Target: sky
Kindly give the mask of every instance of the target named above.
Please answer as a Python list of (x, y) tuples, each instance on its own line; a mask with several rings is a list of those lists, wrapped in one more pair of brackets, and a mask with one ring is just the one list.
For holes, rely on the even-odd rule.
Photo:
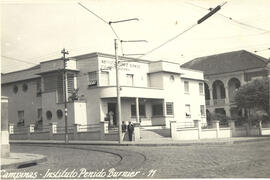
[[(226, 2), (219, 0), (139, 0), (135, 1), (119, 0), (76, 0), (57, 1), (53, 0), (25, 1), (8, 1), (2, 0), (1, 5), (1, 72), (5, 73), (31, 67), (41, 62), (62, 57), (61, 51), (63, 48), (67, 49), (70, 57), (87, 53), (98, 52), (114, 54), (114, 39), (116, 38), (109, 25), (104, 22), (80, 6), (78, 2), (82, 4), (107, 22), (138, 17), (139, 21), (131, 21), (112, 25), (121, 40), (144, 40), (148, 42), (134, 43), (123, 43), (118, 53), (131, 54), (142, 54), (148, 52), (192, 26), (202, 17), (210, 11), (206, 10)], [(160, 48), (142, 57), (147, 60), (163, 60), (175, 62), (182, 64), (195, 58), (205, 56), (244, 49), (251, 52), (266, 58), (270, 58), (270, 13), (270, 0), (227, 0), (225, 5), (218, 12), (202, 23), (192, 28)]]

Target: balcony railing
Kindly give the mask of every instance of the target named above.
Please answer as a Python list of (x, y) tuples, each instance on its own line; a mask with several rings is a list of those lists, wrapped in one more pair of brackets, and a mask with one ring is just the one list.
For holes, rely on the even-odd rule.
[(213, 99), (213, 104), (216, 105), (225, 105), (225, 99)]
[(210, 100), (205, 100), (206, 105), (209, 106), (210, 104)]

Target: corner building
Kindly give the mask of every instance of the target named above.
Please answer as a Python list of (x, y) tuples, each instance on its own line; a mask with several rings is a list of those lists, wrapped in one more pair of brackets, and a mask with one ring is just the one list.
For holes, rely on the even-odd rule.
[[(204, 80), (203, 73), (200, 71), (181, 68), (179, 64), (166, 61), (152, 61), (140, 60), (124, 57), (119, 57), (120, 62), (119, 75), (121, 102), (121, 109), (122, 121), (140, 122), (142, 126), (163, 126), (170, 127), (170, 121), (174, 121), (185, 124), (192, 124), (194, 119), (198, 119), (205, 123), (206, 119), (204, 88)], [(34, 123), (40, 126), (48, 125), (54, 122), (61, 126), (64, 126), (64, 77), (63, 75), (64, 63), (62, 58), (43, 62), (36, 66), (25, 70), (2, 74), (2, 95), (9, 97), (8, 115), (10, 123), (14, 123), (15, 126), (29, 126), (30, 123)], [(108, 120), (114, 125), (118, 125), (116, 114), (117, 102), (116, 87), (115, 60), (113, 55), (98, 53), (91, 53), (70, 58), (66, 65), (67, 75), (66, 85), (68, 104), (68, 126), (75, 124), (85, 125), (96, 124), (102, 121)], [(78, 89), (78, 100), (71, 100), (71, 96), (75, 89)]]

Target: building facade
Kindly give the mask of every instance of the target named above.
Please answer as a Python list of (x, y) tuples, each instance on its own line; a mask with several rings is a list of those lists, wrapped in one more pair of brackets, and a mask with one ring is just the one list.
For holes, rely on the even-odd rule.
[[(142, 126), (170, 126), (170, 121), (176, 121), (180, 123), (193, 123), (194, 118), (206, 122), (206, 115), (204, 85), (204, 80), (203, 73), (200, 71), (181, 68), (179, 64), (165, 61), (152, 61), (140, 60), (124, 57), (120, 57), (119, 75), (121, 103), (121, 113), (122, 121), (139, 121)], [(42, 62), (36, 66), (25, 70), (2, 74), (2, 95), (9, 97), (9, 108), (8, 114), (10, 123), (13, 123), (18, 126), (27, 126), (34, 123), (39, 126), (48, 125), (56, 121), (60, 126), (64, 126), (64, 75), (63, 77), (64, 64), (63, 59), (58, 59)], [(115, 60), (113, 55), (98, 53), (91, 53), (70, 58), (67, 62), (66, 69), (66, 91), (68, 103), (68, 125), (78, 124), (82, 125), (93, 124), (108, 120), (111, 126), (115, 126), (118, 124), (116, 115), (117, 101), (116, 89)]]
[(242, 51), (237, 51), (220, 54), (204, 57), (197, 58), (180, 66), (183, 67), (198, 70), (204, 71), (205, 84), (204, 82), (207, 113), (218, 113), (223, 114), (229, 117), (233, 117), (235, 115), (239, 115), (243, 116), (245, 112), (237, 110), (234, 104), (234, 95), (238, 88), (243, 85), (257, 78), (268, 77), (270, 74), (270, 61), (267, 59), (254, 54), (244, 50), (240, 50)]

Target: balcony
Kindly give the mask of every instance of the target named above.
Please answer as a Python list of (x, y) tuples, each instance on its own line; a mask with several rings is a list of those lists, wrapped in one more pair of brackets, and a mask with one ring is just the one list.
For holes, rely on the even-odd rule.
[[(155, 88), (139, 87), (125, 86), (121, 86), (121, 92), (120, 90), (121, 97), (135, 97), (148, 98), (152, 98), (163, 99), (164, 97), (164, 93), (163, 89)], [(100, 93), (100, 98), (106, 98), (117, 97), (116, 91), (116, 87), (114, 86), (103, 86), (99, 87), (96, 87), (99, 89)]]
[(213, 105), (216, 106), (221, 106), (225, 105), (225, 99), (213, 99)]

